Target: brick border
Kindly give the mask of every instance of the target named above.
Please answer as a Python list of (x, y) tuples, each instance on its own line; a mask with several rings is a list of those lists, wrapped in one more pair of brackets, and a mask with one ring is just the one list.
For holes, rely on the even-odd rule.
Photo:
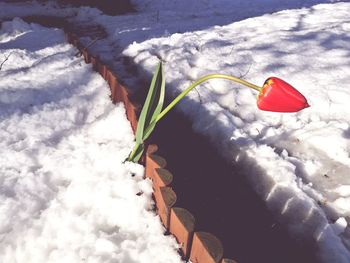
[[(142, 161), (145, 166), (145, 176), (153, 181), (153, 196), (156, 206), (156, 210), (166, 230), (174, 236), (180, 245), (182, 257), (186, 260), (190, 259), (192, 263), (234, 263), (237, 261), (223, 258), (224, 252), (221, 241), (211, 233), (200, 231), (195, 231), (195, 218), (188, 210), (178, 207), (174, 207), (177, 197), (171, 186), (174, 177), (172, 173), (166, 169), (166, 160), (162, 157), (156, 154), (158, 147), (157, 145), (152, 144), (148, 145)], [(137, 118), (140, 108), (136, 103), (132, 102), (128, 88), (121, 84), (117, 75), (96, 56), (91, 55), (86, 47), (80, 41), (77, 35), (65, 30), (65, 37), (67, 42), (75, 46), (83, 56), (86, 63), (91, 63), (95, 71), (99, 73), (106, 81), (109, 85), (111, 94), (110, 96), (113, 103), (122, 102), (125, 106), (127, 117), (131, 124), (134, 134), (137, 126)]]

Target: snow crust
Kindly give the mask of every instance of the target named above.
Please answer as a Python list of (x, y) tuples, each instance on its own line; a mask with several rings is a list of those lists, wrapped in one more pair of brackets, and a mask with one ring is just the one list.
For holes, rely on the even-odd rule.
[(144, 168), (136, 164), (123, 162), (132, 148), (134, 137), (122, 104), (114, 105), (110, 102), (108, 87), (104, 80), (79, 58), (74, 57), (76, 50), (65, 42), (62, 30), (45, 28), (35, 24), (28, 24), (16, 18), (11, 21), (3, 23), (0, 33), (0, 62), (9, 55), (0, 72), (0, 263), (25, 262), (181, 262), (177, 250), (178, 246), (172, 237), (163, 235), (164, 229), (158, 217), (153, 210), (152, 191), (151, 181), (143, 178)]
[[(255, 105), (256, 92), (226, 81), (212, 80), (188, 95), (177, 107), (193, 121), (193, 129), (207, 135), (229, 161), (240, 163), (245, 170), (251, 184), (279, 220), (289, 228), (292, 235), (302, 241), (313, 242), (318, 247), (319, 262), (350, 262), (350, 160), (349, 155), (350, 143), (349, 76), (350, 68), (349, 57), (350, 3), (330, 0), (260, 1), (194, 0), (189, 2), (181, 0), (173, 1), (132, 0), (137, 5), (138, 13), (114, 17), (106, 16), (94, 8), (61, 9), (48, 5), (30, 9), (32, 14), (42, 14), (45, 8), (60, 15), (71, 14), (71, 19), (83, 23), (97, 23), (103, 26), (109, 35), (91, 49), (116, 68), (132, 88), (137, 88), (134, 72), (138, 73), (140, 77), (149, 80), (160, 58), (164, 61), (167, 84), (167, 96), (174, 97), (198, 77), (217, 72), (238, 76), (261, 86), (266, 78), (274, 75), (287, 81), (303, 93), (309, 100), (310, 108), (296, 114), (278, 114), (258, 111)], [(21, 10), (26, 4), (17, 5), (0, 3), (1, 16), (6, 17), (5, 13), (15, 15), (27, 14), (29, 9)], [(124, 71), (125, 61), (138, 67), (130, 76)], [(15, 96), (6, 91), (3, 97), (5, 102), (15, 98), (21, 100), (20, 96)], [(23, 64), (30, 65), (31, 60), (22, 55)], [(6, 113), (12, 106), (8, 104), (0, 109)], [(10, 34), (6, 33), (1, 37), (11, 39)], [(22, 109), (30, 109), (28, 105)]]
[(160, 59), (164, 61), (168, 95), (173, 97), (186, 88), (196, 79), (209, 73), (223, 73), (241, 77), (254, 83), (262, 85), (267, 77), (278, 76), (292, 84), (308, 98), (311, 108), (295, 114), (279, 114), (259, 111), (255, 105), (256, 92), (226, 81), (214, 80), (202, 85), (178, 106), (182, 112), (191, 118), (195, 130), (209, 136), (227, 159), (244, 165), (252, 185), (279, 219), (288, 226), (291, 232), (298, 238), (315, 242), (319, 250), (320, 260), (324, 262), (349, 262), (350, 258), (349, 245), (350, 229), (348, 225), (350, 221), (350, 202), (349, 187), (350, 183), (349, 132), (350, 111), (348, 105), (350, 94), (348, 89), (350, 66), (348, 58), (350, 48), (348, 35), (350, 3), (335, 3), (316, 5), (306, 8), (284, 11), (251, 18), (222, 26), (213, 26), (203, 30), (165, 35), (129, 45), (123, 53), (127, 56), (132, 57), (135, 63), (151, 73)]

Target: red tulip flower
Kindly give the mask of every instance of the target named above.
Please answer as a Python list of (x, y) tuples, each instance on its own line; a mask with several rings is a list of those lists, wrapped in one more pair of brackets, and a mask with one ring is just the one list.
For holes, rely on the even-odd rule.
[(282, 112), (296, 112), (308, 107), (310, 107), (305, 97), (298, 91), (289, 84), (279, 78), (273, 77), (268, 78), (262, 87), (256, 85), (239, 78), (233, 76), (221, 74), (213, 74), (207, 75), (197, 80), (186, 89), (179, 94), (165, 109), (162, 109), (165, 91), (165, 79), (163, 73), (161, 61), (153, 77), (147, 97), (141, 113), (136, 133), (136, 140), (135, 145), (127, 160), (134, 162), (138, 162), (142, 155), (144, 150), (144, 142), (150, 135), (155, 127), (156, 123), (162, 118), (183, 98), (193, 89), (200, 84), (208, 80), (217, 78), (221, 79), (225, 79), (239, 83), (251, 88), (259, 92), (257, 103), (258, 108), (265, 111)]
[(305, 97), (298, 91), (288, 83), (276, 77), (269, 77), (265, 82), (258, 96), (257, 104), (259, 109), (267, 111), (280, 112), (296, 112), (308, 107), (310, 107)]

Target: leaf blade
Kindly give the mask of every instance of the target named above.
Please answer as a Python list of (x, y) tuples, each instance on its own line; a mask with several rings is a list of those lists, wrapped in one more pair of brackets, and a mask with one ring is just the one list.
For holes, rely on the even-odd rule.
[(153, 123), (161, 111), (163, 106), (165, 93), (165, 82), (163, 69), (162, 62), (159, 62), (156, 70), (153, 76), (147, 96), (139, 118), (139, 120), (136, 132), (136, 143), (143, 143), (149, 136), (155, 127), (155, 123)]

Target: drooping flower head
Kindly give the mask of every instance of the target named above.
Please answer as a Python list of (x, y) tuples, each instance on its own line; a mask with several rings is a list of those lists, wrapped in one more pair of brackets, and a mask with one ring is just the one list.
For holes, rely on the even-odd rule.
[(161, 62), (160, 62), (152, 80), (148, 94), (141, 112), (136, 134), (136, 142), (134, 148), (127, 159), (129, 161), (138, 162), (142, 155), (144, 150), (144, 141), (149, 137), (157, 122), (161, 119), (182, 99), (194, 88), (207, 80), (216, 78), (229, 80), (246, 86), (259, 92), (257, 100), (257, 105), (259, 109), (267, 111), (280, 112), (296, 112), (308, 107), (310, 107), (305, 97), (298, 91), (289, 84), (279, 78), (273, 77), (268, 78), (262, 87), (256, 85), (239, 78), (233, 76), (222, 74), (210, 74), (202, 77), (195, 81), (186, 89), (181, 92), (166, 108), (162, 109), (163, 102), (164, 100), (165, 80)]
[(308, 107), (310, 107), (305, 97), (297, 90), (289, 84), (281, 79), (274, 77), (269, 77), (265, 82), (258, 96), (257, 102), (258, 108), (265, 111), (282, 112), (296, 112)]

